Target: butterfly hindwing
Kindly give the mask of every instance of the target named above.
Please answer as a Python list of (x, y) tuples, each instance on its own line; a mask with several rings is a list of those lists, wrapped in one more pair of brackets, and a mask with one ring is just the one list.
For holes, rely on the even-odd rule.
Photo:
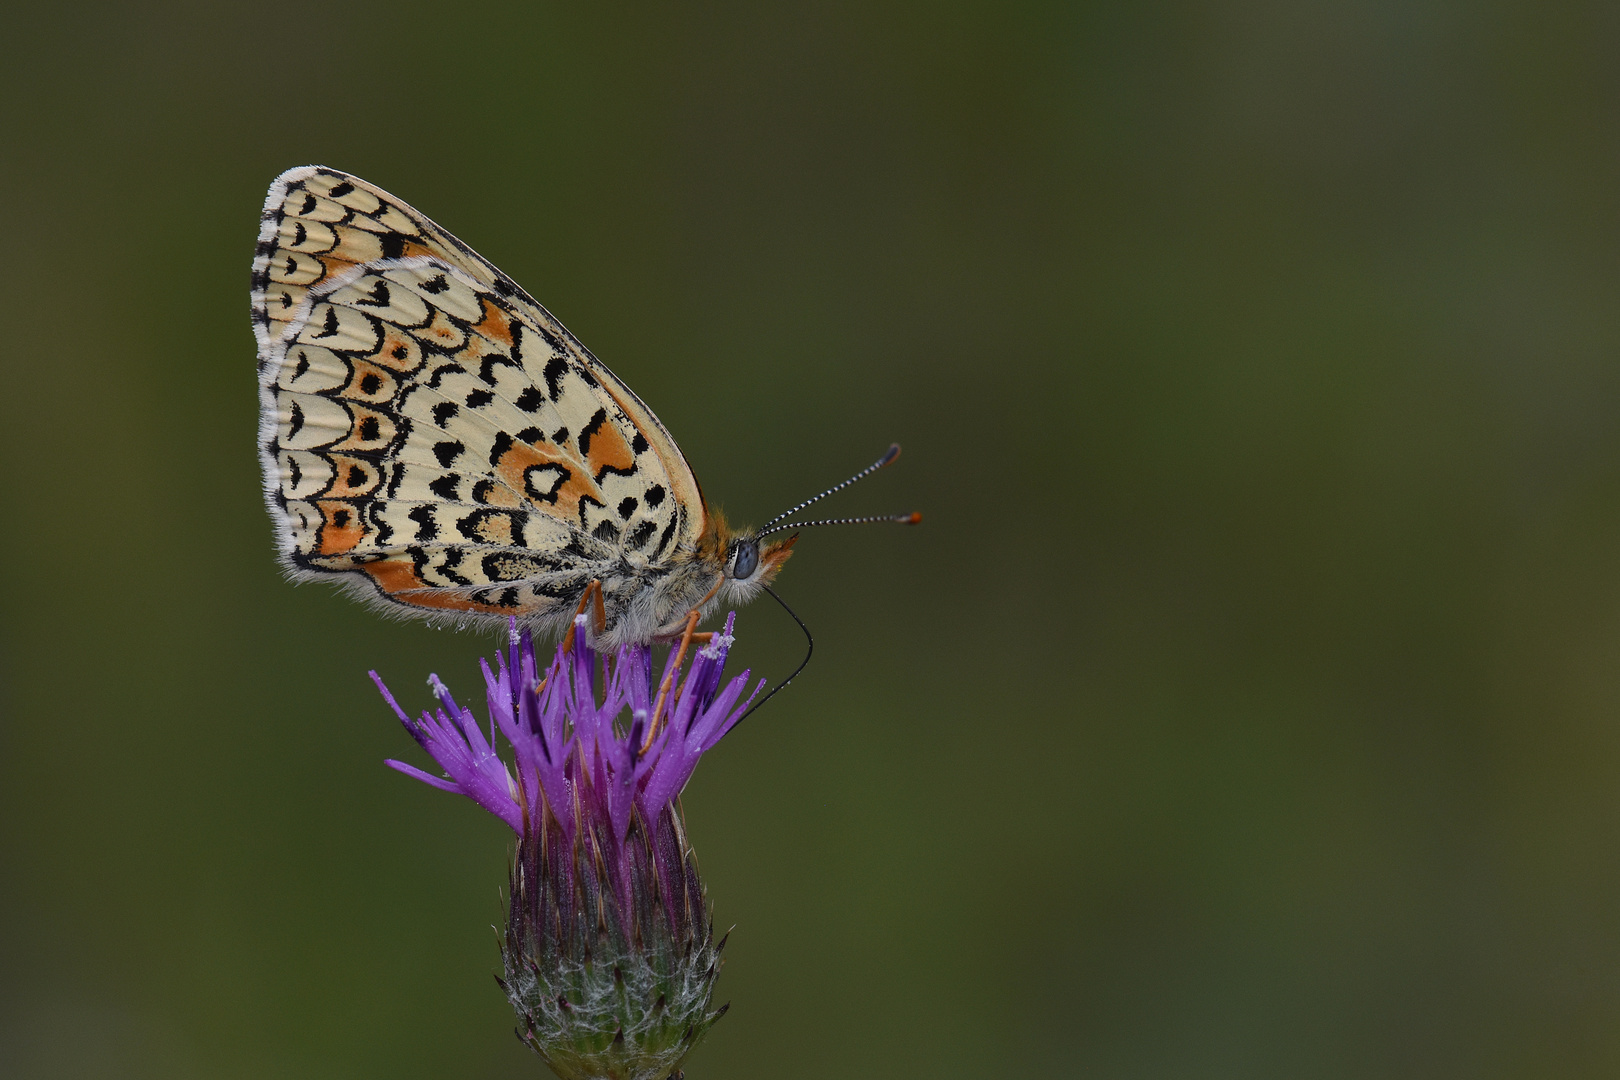
[(255, 265), (254, 318), (261, 345), (262, 441), (267, 491), (284, 560), (299, 576), (340, 574), (369, 583), (387, 600), (430, 612), (545, 615), (577, 596), (590, 578), (654, 573), (694, 543), (706, 524), (701, 495), (682, 455), (649, 409), (540, 307), (485, 262), (427, 219), (361, 180), (312, 167), (284, 174), (271, 189)]

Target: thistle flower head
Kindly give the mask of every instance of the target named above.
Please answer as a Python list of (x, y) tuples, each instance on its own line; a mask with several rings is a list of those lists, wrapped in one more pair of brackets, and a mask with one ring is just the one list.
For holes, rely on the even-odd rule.
[(493, 668), (483, 662), (489, 726), (458, 704), (436, 675), (429, 681), (439, 707), (412, 720), (373, 671), (372, 676), (402, 724), (447, 774), (440, 778), (397, 760), (387, 764), (432, 786), (467, 796), (508, 825), (519, 838), (511, 870), (510, 905), (503, 940), (504, 989), (519, 1017), (518, 1035), (563, 1079), (666, 1080), (724, 1011), (709, 1009), (724, 941), (714, 942), (712, 923), (677, 799), (699, 760), (746, 713), (748, 672), (722, 679), (736, 614), (730, 614), (722, 632), (697, 649), (689, 664), (673, 649), (655, 679), (651, 647), (629, 644), (606, 656), (590, 647), (583, 615), (542, 674), (530, 635), (515, 633)]

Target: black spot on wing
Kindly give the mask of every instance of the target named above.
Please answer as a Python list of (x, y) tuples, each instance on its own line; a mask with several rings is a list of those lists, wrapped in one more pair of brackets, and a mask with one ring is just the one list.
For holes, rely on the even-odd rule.
[(662, 532), (657, 546), (652, 554), (651, 558), (656, 560), (662, 557), (674, 534), (679, 518), (673, 516)]
[(529, 386), (520, 393), (514, 403), (519, 408), (528, 413), (533, 413), (539, 410), (545, 399), (537, 387)]
[(653, 536), (657, 530), (656, 522), (650, 520), (644, 520), (631, 531), (625, 544), (629, 550), (637, 550), (644, 546)]
[(446, 276), (443, 272), (422, 283), (421, 286), (422, 290), (434, 295), (444, 292), (450, 287)]
[(366, 306), (387, 307), (391, 302), (391, 293), (386, 282), (380, 278), (375, 280), (370, 293), (355, 300), (355, 306)]
[(394, 532), (393, 527), (384, 520), (379, 512), (382, 508), (382, 503), (373, 501), (365, 508), (364, 512), (369, 524), (375, 531), (375, 541), (379, 544), (385, 544), (390, 540)]
[(621, 533), (620, 528), (611, 521), (604, 519), (592, 530), (592, 535), (599, 540), (610, 543), (617, 541)]
[(418, 527), (415, 539), (421, 541), (432, 541), (438, 536), (438, 526), (433, 516), (433, 507), (424, 505), (412, 509), (408, 514), (409, 519), (417, 523)]
[(496, 385), (497, 380), (494, 374), (494, 367), (502, 364), (516, 368), (521, 368), (512, 358), (502, 353), (494, 353), (486, 356), (480, 361), (479, 375), (481, 380), (491, 386)]
[(662, 485), (654, 484), (644, 494), (645, 499), (649, 507), (656, 508), (663, 502), (666, 496), (666, 491)]
[(617, 511), (621, 519), (628, 520), (635, 511), (639, 504), (637, 499), (633, 496), (627, 496), (618, 504)]
[(588, 455), (590, 443), (606, 422), (607, 414), (604, 408), (599, 408), (586, 426), (579, 434), (578, 443), (579, 452), (583, 456)]
[(297, 436), (305, 422), (304, 414), (298, 402), (293, 401), (290, 406), (290, 418), (287, 438), (291, 439)]
[(352, 193), (355, 189), (353, 184), (347, 181), (343, 181), (333, 187), (329, 192), (329, 196), (334, 199), (339, 199), (348, 194)]
[(465, 449), (464, 444), (458, 440), (450, 440), (437, 443), (433, 448), (433, 453), (443, 468), (448, 468)]
[(483, 407), (493, 401), (494, 397), (493, 393), (487, 390), (480, 389), (469, 392), (465, 400), (467, 406), (475, 408)]
[(524, 519), (506, 509), (480, 509), (458, 519), (456, 523), (457, 530), (468, 540), (480, 543), (491, 542), (491, 538), (485, 535), (486, 525), (490, 522), (505, 519), (514, 546), (523, 547), (522, 527)]
[(442, 575), (459, 585), (465, 586), (473, 584), (469, 579), (457, 572), (457, 568), (461, 565), (465, 554), (464, 550), (460, 548), (451, 548), (446, 550), (444, 561), (439, 570)]
[(483, 556), (480, 563), (486, 577), (496, 581), (517, 581), (543, 573), (544, 569), (533, 560), (514, 552), (493, 552)]
[(442, 427), (459, 412), (460, 406), (453, 402), (444, 401), (434, 405), (430, 411), (436, 425)]
[(515, 444), (512, 435), (504, 431), (497, 433), (489, 454), (488, 463), (492, 466), (497, 465), (502, 457)]
[(637, 431), (632, 440), (631, 446), (634, 453), (638, 455), (645, 452), (649, 449), (649, 443), (641, 432)]
[(461, 480), (459, 474), (447, 473), (430, 482), (429, 486), (431, 491), (440, 498), (449, 501), (459, 501), (459, 484)]
[(546, 381), (549, 398), (554, 402), (558, 399), (560, 392), (560, 382), (562, 378), (568, 371), (568, 363), (560, 356), (555, 356), (548, 361), (543, 370), (543, 377)]

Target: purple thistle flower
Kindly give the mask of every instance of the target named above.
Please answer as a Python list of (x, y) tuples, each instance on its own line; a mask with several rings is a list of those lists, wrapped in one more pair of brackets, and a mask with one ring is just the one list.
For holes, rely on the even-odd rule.
[[(517, 1034), (563, 1079), (666, 1080), (726, 1008), (709, 1010), (724, 941), (714, 942), (712, 922), (677, 800), (698, 762), (743, 716), (763, 682), (744, 700), (749, 672), (722, 681), (736, 613), (729, 614), (724, 628), (679, 668), (673, 648), (655, 680), (651, 646), (629, 644), (608, 657), (590, 647), (583, 615), (541, 676), (531, 636), (515, 634), (493, 669), (482, 662), (489, 716), (487, 728), (434, 676), (429, 680), (439, 708), (412, 720), (373, 671), (371, 677), (406, 729), (446, 772), (443, 779), (396, 760), (386, 764), (437, 788), (466, 795), (517, 833), (501, 983), (521, 1022)], [(510, 749), (510, 762), (497, 753), (498, 738)]]

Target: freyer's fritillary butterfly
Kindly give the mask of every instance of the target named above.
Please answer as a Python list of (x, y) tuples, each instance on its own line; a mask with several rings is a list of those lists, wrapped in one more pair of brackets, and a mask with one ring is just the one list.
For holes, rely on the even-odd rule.
[(681, 450), (646, 405), (539, 304), (470, 248), (401, 201), (354, 176), (311, 165), (284, 172), (268, 189), (252, 271), (252, 320), (258, 342), (261, 397), (260, 449), (265, 492), (283, 565), (294, 578), (336, 580), (393, 613), (461, 622), (516, 617), (540, 631), (566, 626), (594, 581), (600, 585), (600, 642), (607, 647), (677, 634), (688, 613), (747, 601), (776, 576), (797, 537), (761, 543), (782, 515), (757, 532), (734, 533), (707, 503)]

